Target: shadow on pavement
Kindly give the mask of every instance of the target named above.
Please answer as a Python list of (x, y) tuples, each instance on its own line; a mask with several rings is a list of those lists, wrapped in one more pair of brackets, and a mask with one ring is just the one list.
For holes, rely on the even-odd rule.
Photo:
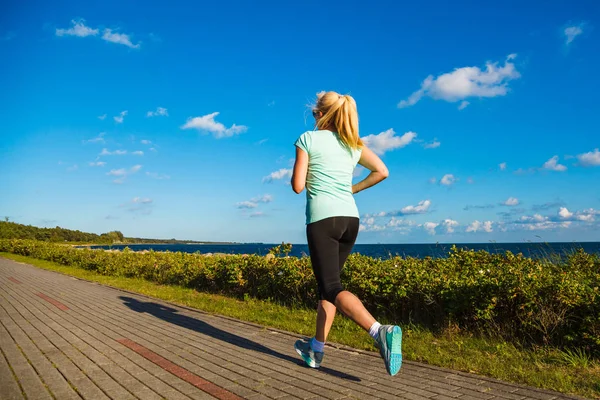
[[(278, 352), (251, 340), (245, 338), (217, 328), (200, 320), (194, 318), (179, 314), (177, 309), (151, 302), (145, 302), (132, 298), (124, 296), (119, 296), (126, 306), (132, 310), (141, 313), (147, 313), (163, 320), (169, 323), (180, 326), (211, 337), (240, 347), (246, 349), (256, 351), (285, 360), (300, 366), (305, 366), (304, 362), (298, 357), (292, 357)], [(339, 378), (359, 382), (360, 378), (322, 366), (317, 370), (319, 371)], [(292, 348), (291, 342), (289, 347)]]

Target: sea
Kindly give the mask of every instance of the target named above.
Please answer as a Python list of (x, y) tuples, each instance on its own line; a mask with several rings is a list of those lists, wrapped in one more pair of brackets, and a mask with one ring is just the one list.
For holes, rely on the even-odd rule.
[[(494, 254), (509, 251), (515, 254), (520, 253), (528, 257), (538, 258), (556, 254), (564, 255), (582, 249), (588, 253), (600, 254), (600, 242), (566, 242), (562, 243), (556, 242), (551, 243), (524, 242), (520, 243), (470, 243), (456, 244), (457, 248), (477, 250), (484, 250)], [(88, 246), (94, 249), (107, 249), (120, 250), (127, 247), (134, 251), (141, 251), (146, 250), (210, 254), (220, 253), (225, 254), (250, 254), (265, 255), (278, 244), (251, 243), (217, 244), (201, 244), (192, 243), (188, 244), (141, 244), (98, 246)], [(389, 258), (394, 256), (424, 258), (429, 256), (436, 258), (447, 257), (453, 244), (356, 244), (352, 252), (376, 258)], [(309, 254), (307, 244), (294, 244), (289, 255), (299, 257)]]

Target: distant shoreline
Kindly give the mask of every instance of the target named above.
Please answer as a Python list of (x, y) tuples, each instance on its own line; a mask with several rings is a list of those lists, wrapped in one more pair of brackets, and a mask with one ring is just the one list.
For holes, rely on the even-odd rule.
[(167, 243), (161, 242), (137, 242), (133, 243), (120, 243), (104, 244), (100, 243), (80, 244), (72, 244), (73, 247), (90, 247), (95, 246), (99, 247), (112, 246), (118, 246), (141, 245), (154, 245), (152, 246), (161, 245), (216, 245), (238, 245), (246, 243), (230, 242), (171, 242)]

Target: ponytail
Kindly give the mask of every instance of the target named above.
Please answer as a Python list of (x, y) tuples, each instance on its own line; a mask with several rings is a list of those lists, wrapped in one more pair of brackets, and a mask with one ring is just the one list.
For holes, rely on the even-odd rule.
[(320, 111), (323, 115), (316, 123), (317, 129), (326, 129), (334, 127), (340, 138), (344, 144), (353, 149), (358, 149), (362, 147), (363, 143), (359, 136), (358, 117), (356, 102), (351, 95), (340, 95), (335, 92), (322, 92), (317, 95), (318, 99), (315, 108), (316, 111)]

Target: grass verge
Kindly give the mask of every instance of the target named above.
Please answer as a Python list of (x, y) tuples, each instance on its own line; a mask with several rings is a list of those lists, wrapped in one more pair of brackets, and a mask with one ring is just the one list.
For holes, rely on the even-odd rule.
[[(504, 341), (480, 337), (450, 328), (439, 334), (414, 326), (403, 326), (404, 335), (403, 350), (405, 359), (487, 376), (503, 380), (590, 398), (600, 399), (600, 362), (591, 359), (583, 352), (571, 351), (566, 352), (551, 348), (524, 349)], [(205, 311), (308, 336), (313, 334), (316, 312), (311, 309), (293, 309), (269, 302), (249, 298), (244, 300), (235, 299), (224, 296), (198, 292), (192, 289), (175, 286), (161, 285), (140, 279), (107, 276), (89, 271), (29, 257), (0, 252), (0, 256), (48, 270), (142, 294)], [(375, 351), (371, 338), (347, 318), (337, 315), (329, 337), (330, 342), (365, 350)]]

